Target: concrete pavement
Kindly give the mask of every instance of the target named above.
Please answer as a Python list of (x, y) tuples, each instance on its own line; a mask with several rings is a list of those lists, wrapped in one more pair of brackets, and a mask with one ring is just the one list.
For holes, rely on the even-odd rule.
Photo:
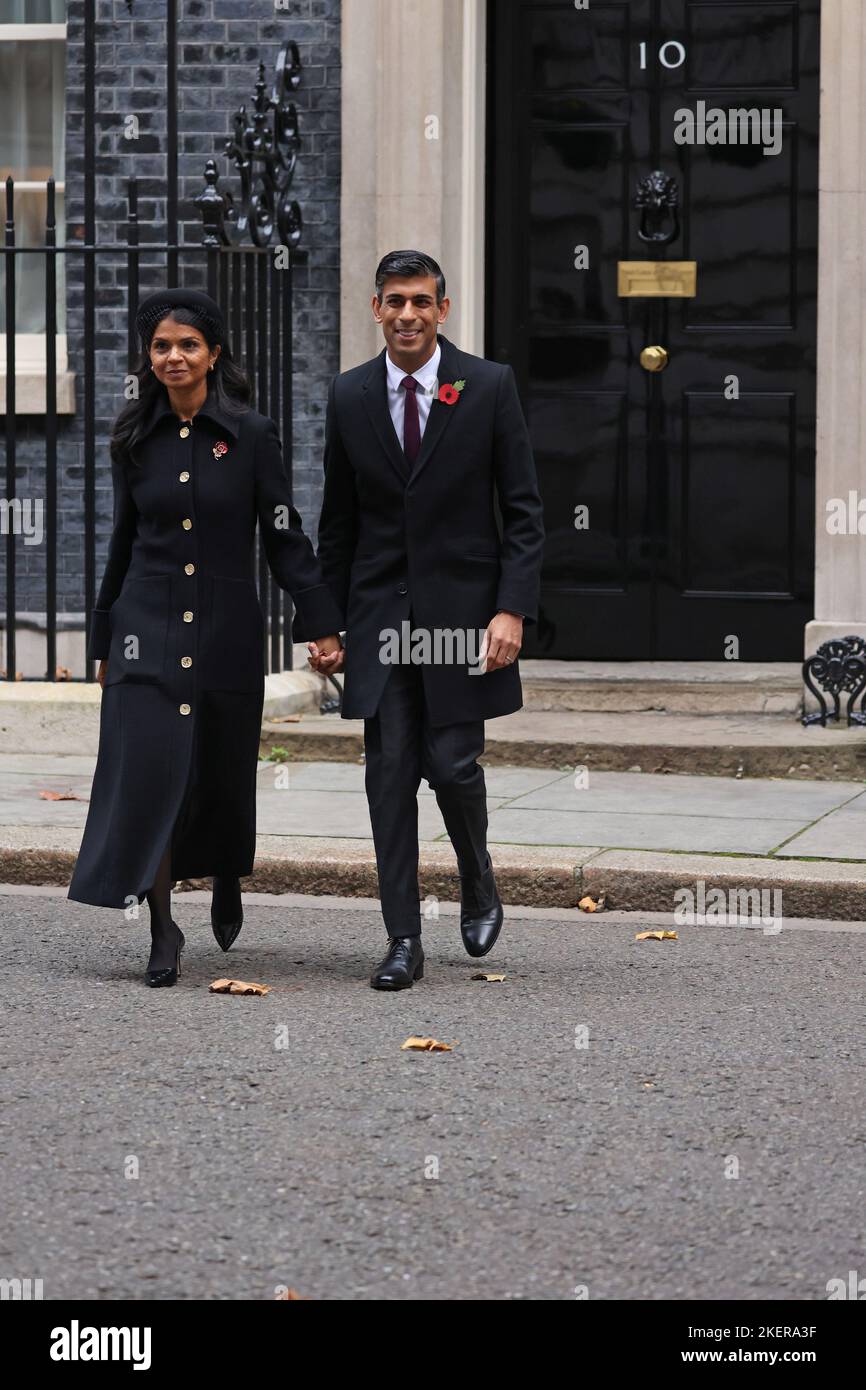
[[(860, 782), (725, 778), (492, 765), (487, 768), (491, 842), (504, 899), (514, 904), (572, 906), (586, 893), (604, 893), (611, 907), (670, 911), (677, 889), (699, 881), (728, 890), (781, 891), (784, 915), (866, 920), (866, 791)], [(375, 896), (375, 867), (361, 762), (261, 762), (258, 771), (256, 872), (244, 888)], [(94, 757), (25, 753), (0, 755), (0, 878), (10, 883), (68, 883), (84, 824)], [(419, 800), (419, 833), (422, 843), (422, 894), (448, 900), (457, 896), (456, 863), (433, 795), (423, 782)], [(43, 800), (42, 791), (73, 794), (72, 800)]]

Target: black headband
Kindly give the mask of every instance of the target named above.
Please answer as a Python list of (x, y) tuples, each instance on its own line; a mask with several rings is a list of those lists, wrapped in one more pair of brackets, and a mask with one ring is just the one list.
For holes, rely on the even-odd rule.
[(224, 333), (224, 323), (219, 304), (202, 291), (181, 288), (155, 291), (140, 302), (135, 317), (136, 329), (143, 344), (148, 343), (158, 323), (176, 308), (188, 309), (206, 324), (217, 339), (222, 340)]

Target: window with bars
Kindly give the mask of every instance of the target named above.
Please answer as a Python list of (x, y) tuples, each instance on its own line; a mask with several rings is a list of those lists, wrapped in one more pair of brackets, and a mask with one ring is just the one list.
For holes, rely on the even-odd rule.
[[(7, 220), (6, 178), (14, 179), (13, 209), (16, 247), (46, 246), (47, 179), (55, 179), (56, 245), (64, 245), (66, 0), (0, 0), (0, 214), (4, 227)], [(15, 275), (15, 369), (19, 412), (38, 407), (38, 381), (46, 371), (46, 254), (0, 256), (4, 266), (0, 282), (0, 379), (7, 373), (6, 330), (7, 276)], [(67, 369), (66, 332), (65, 256), (56, 256), (57, 380)], [(64, 409), (62, 390), (58, 397), (58, 409)], [(5, 383), (0, 404), (5, 407)]]

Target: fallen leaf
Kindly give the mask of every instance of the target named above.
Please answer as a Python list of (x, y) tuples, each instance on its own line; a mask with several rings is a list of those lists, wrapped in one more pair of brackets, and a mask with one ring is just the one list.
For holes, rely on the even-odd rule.
[[(23, 680), (23, 673), (18, 670), (15, 674), (15, 680), (19, 681)], [(7, 678), (7, 673), (6, 669), (0, 669), (0, 678), (5, 679)]]
[(265, 722), (274, 723), (301, 722), (302, 715), (296, 713), (283, 715), (271, 716)]
[(44, 799), (53, 801), (70, 800), (82, 800), (79, 796), (73, 792), (69, 791), (65, 792), (57, 792), (49, 790), (44, 790), (39, 793), (40, 799)]
[(280, 1293), (275, 1296), (275, 1301), (285, 1300), (294, 1301), (310, 1301), (308, 1297), (300, 1294), (292, 1289), (286, 1289), (285, 1292)]
[(578, 907), (585, 912), (603, 911), (605, 903), (605, 895), (601, 894), (598, 899), (594, 899), (590, 896), (586, 896), (579, 901)]
[(635, 941), (652, 940), (678, 940), (678, 936), (676, 932), (659, 930), (652, 930), (636, 934)]
[(55, 680), (63, 680), (67, 681), (72, 679), (72, 673), (69, 667), (57, 667), (55, 673)]
[(270, 990), (269, 986), (261, 984), (226, 978), (221, 978), (212, 983), (209, 987), (210, 992), (250, 995), (266, 995)]
[(416, 1050), (432, 1052), (447, 1051), (453, 1050), (452, 1046), (431, 1038), (427, 1038), (411, 1036), (401, 1046), (401, 1050)]
[(472, 981), (503, 982), (506, 978), (505, 974), (489, 973), (481, 972), (477, 972), (470, 977)]

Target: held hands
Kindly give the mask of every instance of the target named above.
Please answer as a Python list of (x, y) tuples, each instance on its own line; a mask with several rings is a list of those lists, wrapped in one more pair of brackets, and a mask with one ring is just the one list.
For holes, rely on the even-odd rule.
[(309, 655), (308, 664), (313, 670), (322, 675), (331, 675), (344, 669), (344, 650), (339, 636), (335, 634), (318, 641), (309, 641), (308, 646)]
[(503, 611), (499, 611), (488, 625), (480, 654), (480, 658), (484, 665), (483, 669), (488, 673), (513, 663), (516, 658), (522, 644), (523, 628), (523, 620), (522, 616)]

